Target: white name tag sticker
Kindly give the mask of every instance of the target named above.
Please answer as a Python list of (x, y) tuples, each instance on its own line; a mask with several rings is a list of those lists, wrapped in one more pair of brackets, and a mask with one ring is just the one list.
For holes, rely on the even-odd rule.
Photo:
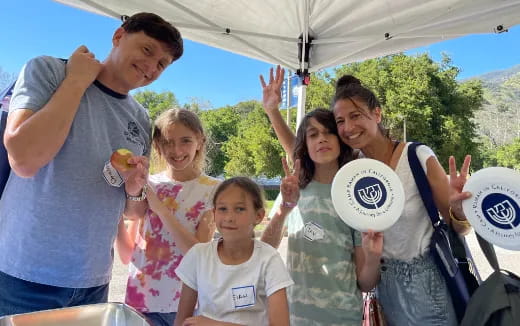
[(325, 233), (322, 227), (319, 225), (313, 222), (309, 222), (305, 224), (304, 229), (304, 236), (307, 240), (311, 241), (323, 239)]
[(103, 176), (106, 182), (110, 185), (116, 187), (120, 187), (124, 182), (123, 178), (121, 176), (117, 170), (111, 165), (110, 161), (107, 161), (104, 166), (103, 171)]
[(232, 288), (232, 297), (235, 310), (246, 307), (255, 305), (256, 299), (256, 295), (254, 285), (249, 285), (251, 286), (247, 286)]

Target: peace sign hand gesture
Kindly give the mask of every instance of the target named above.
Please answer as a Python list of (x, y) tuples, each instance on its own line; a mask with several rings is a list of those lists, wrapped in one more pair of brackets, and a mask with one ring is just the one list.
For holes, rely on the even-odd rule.
[(282, 206), (284, 207), (291, 208), (295, 206), (298, 201), (300, 196), (299, 185), (300, 163), (299, 159), (295, 161), (294, 167), (294, 171), (291, 173), (285, 158), (282, 158), (282, 164), (285, 172), (285, 176), (282, 180), (280, 188), (282, 196)]
[(454, 157), (450, 155), (449, 162), (450, 185), (449, 198), (449, 203), (453, 214), (457, 217), (461, 217), (465, 216), (462, 207), (462, 201), (471, 197), (471, 193), (467, 192), (462, 192), (464, 186), (467, 180), (471, 159), (471, 155), (466, 155), (464, 162), (461, 168), (460, 173), (457, 173), (456, 162)]
[(273, 76), (273, 68), (270, 69), (269, 80), (269, 84), (266, 84), (262, 75), (260, 75), (260, 80), (263, 90), (263, 106), (266, 113), (278, 110), (279, 105), (282, 99), (281, 94), (281, 88), (284, 78), (284, 70), (278, 65), (276, 68), (276, 74), (277, 75)]

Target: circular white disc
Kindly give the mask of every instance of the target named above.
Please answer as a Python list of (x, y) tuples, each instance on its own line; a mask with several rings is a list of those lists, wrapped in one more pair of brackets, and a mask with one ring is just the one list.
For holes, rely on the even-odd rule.
[(351, 161), (342, 167), (336, 174), (332, 183), (331, 194), (333, 205), (340, 218), (348, 225), (355, 229), (363, 232), (369, 230), (382, 231), (390, 227), (398, 220), (402, 213), (405, 199), (403, 186), (397, 174), (385, 164), (376, 160), (363, 158)]
[(520, 250), (520, 174), (511, 169), (499, 167), (493, 167), (480, 170), (473, 174), (467, 181), (462, 191), (467, 191), (472, 193), (472, 197), (462, 202), (463, 210), (468, 220), (478, 234), (491, 243), (506, 249), (515, 250)]

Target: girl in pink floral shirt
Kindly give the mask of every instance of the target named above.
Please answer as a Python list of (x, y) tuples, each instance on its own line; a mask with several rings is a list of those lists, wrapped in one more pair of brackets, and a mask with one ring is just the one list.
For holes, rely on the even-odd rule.
[(172, 325), (176, 315), (182, 283), (174, 272), (186, 252), (196, 243), (209, 241), (213, 237), (214, 230), (212, 197), (219, 181), (203, 174), (202, 170), (205, 157), (205, 136), (201, 123), (196, 114), (185, 109), (171, 109), (161, 114), (156, 120), (153, 135), (153, 146), (167, 164), (166, 171), (150, 176), (147, 194), (148, 207), (143, 220), (129, 223), (127, 230), (121, 221), (116, 243), (120, 256), (124, 263), (130, 262), (130, 269), (125, 302), (143, 313), (155, 325)]

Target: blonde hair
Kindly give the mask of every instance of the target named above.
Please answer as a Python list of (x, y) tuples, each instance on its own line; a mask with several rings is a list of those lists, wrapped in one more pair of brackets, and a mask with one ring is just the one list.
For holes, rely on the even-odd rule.
[(173, 124), (180, 123), (192, 131), (197, 135), (201, 146), (194, 158), (193, 162), (195, 167), (201, 171), (205, 168), (206, 162), (206, 136), (201, 121), (195, 113), (186, 109), (174, 108), (162, 112), (156, 119), (154, 123), (154, 127), (152, 139), (152, 143), (159, 153), (160, 143), (164, 138), (164, 131)]

